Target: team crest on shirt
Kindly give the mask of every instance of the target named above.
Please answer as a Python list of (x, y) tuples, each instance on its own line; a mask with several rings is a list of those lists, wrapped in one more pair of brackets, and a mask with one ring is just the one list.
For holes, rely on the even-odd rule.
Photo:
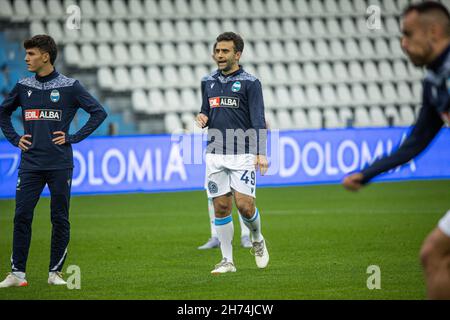
[(60, 97), (60, 94), (58, 90), (52, 90), (50, 94), (50, 97), (51, 101), (55, 103), (59, 101)]
[(237, 92), (241, 89), (241, 85), (240, 81), (237, 81), (233, 83), (232, 88), (232, 92)]
[(214, 194), (218, 192), (218, 187), (216, 183), (212, 181), (209, 181), (208, 184), (208, 189), (211, 194)]

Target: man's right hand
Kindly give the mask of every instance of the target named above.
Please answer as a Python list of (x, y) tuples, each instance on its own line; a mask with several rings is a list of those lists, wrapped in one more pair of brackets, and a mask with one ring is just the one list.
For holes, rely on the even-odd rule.
[(362, 173), (355, 173), (348, 176), (346, 176), (342, 182), (343, 186), (348, 190), (352, 191), (356, 191), (360, 190), (363, 186), (362, 181), (364, 177)]
[(208, 117), (205, 115), (201, 113), (199, 113), (196, 117), (196, 121), (197, 125), (201, 128), (204, 128), (206, 125), (208, 121)]
[(32, 142), (27, 139), (32, 137), (32, 136), (28, 134), (22, 135), (19, 141), (18, 146), (22, 151), (26, 152), (28, 150), (28, 146), (32, 144)]

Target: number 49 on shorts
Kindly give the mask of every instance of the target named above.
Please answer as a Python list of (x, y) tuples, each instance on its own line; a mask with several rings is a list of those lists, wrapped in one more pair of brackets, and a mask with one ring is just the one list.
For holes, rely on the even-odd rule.
[(248, 184), (250, 180), (250, 183), (253, 187), (255, 184), (255, 171), (251, 171), (250, 174), (250, 179), (249, 176), (249, 171), (247, 170), (245, 170), (240, 180), (246, 182), (244, 183)]

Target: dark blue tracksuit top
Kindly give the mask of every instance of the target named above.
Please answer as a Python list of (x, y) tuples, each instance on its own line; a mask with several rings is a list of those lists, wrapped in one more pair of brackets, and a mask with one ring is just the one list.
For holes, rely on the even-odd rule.
[[(107, 115), (104, 109), (95, 98), (94, 99), (77, 80), (64, 76), (55, 70), (50, 74), (44, 77), (35, 76), (22, 79), (19, 81), (0, 106), (0, 126), (5, 136), (13, 145), (17, 146), (21, 137), (12, 126), (11, 115), (18, 107), (22, 107), (22, 117), (24, 128), (24, 133), (33, 136), (27, 140), (33, 142), (26, 152), (22, 152), (20, 170), (56, 170), (73, 168), (73, 154), (71, 144), (79, 142), (86, 138), (103, 122)], [(83, 109), (90, 114), (89, 120), (76, 134), (68, 135), (69, 127), (79, 107)], [(62, 131), (66, 133), (66, 143), (62, 145), (57, 145), (51, 140), (59, 135), (52, 135), (56, 131)]]
[(403, 164), (420, 154), (431, 142), (443, 126), (444, 121), (449, 122), (450, 98), (450, 45), (434, 62), (427, 66), (427, 74), (423, 81), (422, 107), (415, 125), (410, 134), (399, 148), (389, 156), (374, 162), (372, 165), (362, 171), (364, 177), (362, 183), (366, 183), (379, 174)]
[[(203, 78), (201, 84), (202, 100), (201, 113), (205, 114), (208, 118), (208, 148), (207, 152), (225, 154), (231, 150), (233, 154), (249, 153), (260, 154), (265, 154), (266, 150), (265, 140), (266, 134), (266, 125), (264, 113), (264, 105), (261, 82), (256, 78), (241, 68), (233, 73), (225, 76), (218, 70)], [(246, 139), (244, 143), (238, 139), (231, 141), (226, 141), (226, 130), (233, 130), (240, 129), (245, 132), (249, 129), (255, 129), (256, 136), (251, 139)], [(210, 129), (215, 129), (221, 132), (224, 137), (222, 141), (215, 140), (210, 134), (214, 131)], [(227, 151), (227, 147), (232, 147), (228, 150)]]

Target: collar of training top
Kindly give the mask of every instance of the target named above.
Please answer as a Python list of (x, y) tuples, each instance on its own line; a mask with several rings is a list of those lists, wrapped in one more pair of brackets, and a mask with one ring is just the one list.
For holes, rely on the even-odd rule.
[(450, 44), (438, 57), (427, 66), (427, 69), (429, 69), (435, 72), (439, 71), (438, 70), (446, 60), (447, 55), (450, 53)]
[(239, 65), (239, 69), (236, 71), (230, 74), (226, 75), (224, 75), (220, 70), (219, 73), (220, 75), (225, 78), (231, 77), (239, 74), (243, 72), (244, 71), (241, 65)]
[(47, 82), (52, 80), (59, 76), (59, 73), (58, 73), (55, 68), (51, 73), (47, 75), (42, 77), (37, 75), (36, 73), (35, 78), (35, 79), (40, 82)]

